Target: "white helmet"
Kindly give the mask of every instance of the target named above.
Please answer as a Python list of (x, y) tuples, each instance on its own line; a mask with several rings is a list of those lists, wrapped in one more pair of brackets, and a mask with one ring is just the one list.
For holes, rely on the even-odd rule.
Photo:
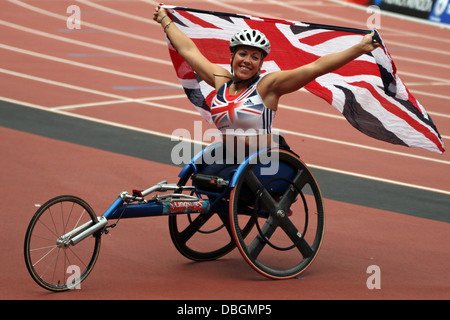
[(244, 45), (259, 48), (267, 55), (270, 53), (271, 46), (269, 41), (263, 33), (257, 30), (249, 29), (245, 29), (236, 33), (232, 38), (230, 42), (230, 50), (233, 51), (236, 46)]

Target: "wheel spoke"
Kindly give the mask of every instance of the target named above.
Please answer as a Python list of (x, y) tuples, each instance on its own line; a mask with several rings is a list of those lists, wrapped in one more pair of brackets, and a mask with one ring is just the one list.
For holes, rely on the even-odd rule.
[(286, 190), (281, 198), (279, 204), (278, 202), (279, 209), (286, 211), (288, 210), (290, 206), (298, 195), (300, 190), (301, 191), (308, 181), (308, 176), (307, 171), (303, 170), (299, 172), (298, 172), (296, 176), (292, 182), (293, 184)]
[[(221, 199), (217, 201), (213, 196), (208, 196), (198, 192), (196, 197), (209, 199), (211, 205), (208, 213), (201, 213), (191, 219), (189, 213), (187, 216), (182, 214), (174, 215), (169, 215), (169, 230), (172, 241), (178, 251), (185, 257), (194, 261), (209, 261), (218, 259), (228, 253), (235, 248), (235, 243), (232, 238), (229, 218), (226, 213), (228, 208), (228, 201)], [(181, 179), (178, 183), (179, 186), (184, 186), (189, 180), (190, 175)], [(220, 236), (219, 240), (216, 235)], [(215, 214), (218, 216), (216, 220)]]
[(275, 231), (278, 226), (278, 221), (273, 216), (269, 216), (266, 222), (261, 229), (261, 232), (259, 232), (248, 248), (250, 255), (252, 259), (257, 259), (257, 258)]
[(310, 245), (306, 242), (302, 235), (298, 230), (294, 224), (292, 222), (286, 215), (280, 222), (280, 226), (281, 228), (287, 235), (296, 246), (300, 252), (303, 256), (303, 257), (307, 258), (313, 255), (313, 250)]
[(178, 240), (182, 241), (181, 242), (181, 243), (186, 244), (197, 231), (211, 218), (214, 213), (213, 212), (209, 212), (204, 214), (199, 214), (194, 221), (187, 226), (183, 231), (179, 233)]
[(248, 170), (244, 178), (250, 188), (255, 195), (260, 198), (265, 207), (270, 211), (268, 212), (276, 212), (276, 203), (275, 201), (270, 194), (262, 184), (256, 176), (253, 170)]
[(227, 215), (222, 214), (218, 214), (219, 217), (225, 227), (227, 231), (230, 236), (230, 240), (232, 237), (232, 232), (229, 220)]

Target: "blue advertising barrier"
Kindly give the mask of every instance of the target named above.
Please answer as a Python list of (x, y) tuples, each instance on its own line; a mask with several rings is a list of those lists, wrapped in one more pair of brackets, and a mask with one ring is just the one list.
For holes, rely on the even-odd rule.
[[(430, 21), (430, 22), (450, 25), (450, 0), (370, 0), (370, 4), (378, 6), (380, 9), (413, 17)], [(353, 2), (356, 0), (347, 0)]]
[(373, 0), (373, 4), (374, 4), (380, 7), (380, 9), (398, 13), (418, 18), (428, 19), (433, 7), (436, 0)]
[(434, 5), (429, 17), (429, 20), (433, 22), (450, 24), (450, 0), (437, 0)]

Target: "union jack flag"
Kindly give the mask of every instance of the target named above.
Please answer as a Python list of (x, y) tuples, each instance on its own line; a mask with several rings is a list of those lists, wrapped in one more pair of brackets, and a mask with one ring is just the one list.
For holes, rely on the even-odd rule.
[[(399, 77), (395, 65), (377, 31), (376, 36), (381, 45), (371, 52), (363, 55), (336, 71), (322, 76), (308, 84), (305, 89), (324, 99), (343, 114), (351, 125), (368, 136), (391, 143), (411, 147), (418, 147), (431, 151), (441, 153), (445, 151), (441, 137), (432, 120), (424, 108), (411, 94)], [(201, 52), (212, 62), (229, 69), (230, 62), (229, 41), (234, 34), (243, 29), (257, 29), (264, 33), (271, 43), (271, 52), (264, 61), (263, 72), (292, 69), (312, 62), (324, 55), (344, 50), (361, 41), (362, 37), (372, 30), (356, 29), (250, 16), (246, 15), (207, 11), (166, 5), (172, 19), (179, 29), (195, 42)], [(179, 79), (189, 99), (208, 122), (212, 123), (210, 104), (216, 93), (214, 89), (202, 81), (169, 43), (169, 52)]]

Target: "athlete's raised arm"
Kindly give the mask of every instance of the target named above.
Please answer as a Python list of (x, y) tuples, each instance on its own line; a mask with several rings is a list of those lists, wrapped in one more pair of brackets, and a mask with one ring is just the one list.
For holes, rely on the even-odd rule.
[[(168, 15), (166, 9), (157, 6), (153, 15), (153, 19), (159, 23), (160, 23), (174, 47), (183, 58), (200, 77), (202, 79), (217, 90), (226, 80), (223, 76), (232, 78), (227, 70), (209, 61), (199, 50), (193, 41), (177, 28)], [(220, 75), (223, 77), (215, 77), (215, 75)]]

